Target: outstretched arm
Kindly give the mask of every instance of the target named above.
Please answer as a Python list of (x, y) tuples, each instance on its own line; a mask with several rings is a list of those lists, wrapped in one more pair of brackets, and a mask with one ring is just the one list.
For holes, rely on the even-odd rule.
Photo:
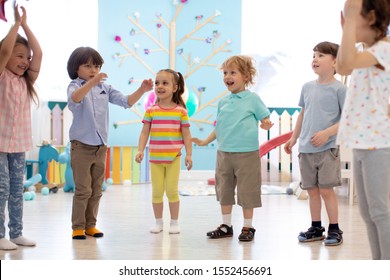
[(193, 142), (199, 146), (205, 146), (207, 145), (216, 139), (216, 135), (215, 130), (213, 130), (208, 137), (204, 140), (202, 140), (198, 138), (193, 138), (191, 139), (192, 141)]
[(143, 95), (145, 93), (153, 89), (153, 83), (152, 79), (147, 79), (149, 80), (143, 80), (142, 84), (141, 85), (135, 92), (128, 96), (128, 105), (131, 106), (137, 102)]

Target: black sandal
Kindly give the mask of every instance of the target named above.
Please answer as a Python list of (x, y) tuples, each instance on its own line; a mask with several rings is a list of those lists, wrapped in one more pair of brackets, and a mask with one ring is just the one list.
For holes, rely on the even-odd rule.
[(212, 239), (216, 239), (228, 237), (232, 237), (233, 235), (233, 226), (229, 226), (225, 224), (221, 224), (217, 229), (213, 231), (207, 232), (207, 236), (208, 236)]
[(255, 231), (257, 230), (253, 229), (255, 228), (243, 227), (240, 235), (239, 236), (239, 241), (251, 241), (254, 239)]

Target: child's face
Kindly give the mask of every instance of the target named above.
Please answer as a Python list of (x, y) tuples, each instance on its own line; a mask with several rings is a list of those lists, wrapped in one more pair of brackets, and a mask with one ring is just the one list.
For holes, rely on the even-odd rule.
[(29, 67), (31, 58), (30, 50), (24, 45), (20, 44), (16, 44), (14, 48), (11, 56), (7, 64), (6, 68), (12, 72), (16, 75), (22, 76)]
[(334, 75), (335, 71), (336, 59), (330, 54), (326, 54), (316, 51), (313, 54), (312, 68), (314, 72), (315, 73), (320, 76), (323, 76)]
[(175, 83), (174, 85), (174, 80), (171, 73), (164, 71), (162, 71), (157, 73), (155, 81), (155, 93), (157, 97), (158, 97), (160, 101), (171, 101), (174, 93), (177, 89), (177, 85)]
[(87, 81), (91, 79), (97, 75), (100, 71), (101, 67), (100, 65), (96, 65), (91, 61), (88, 62), (88, 63), (80, 65), (77, 72), (79, 78), (83, 79), (83, 80)]
[(224, 68), (223, 71), (224, 78), (224, 82), (228, 90), (233, 94), (238, 93), (245, 90), (247, 81), (248, 80), (248, 76), (243, 74), (239, 71), (237, 66), (233, 65)]

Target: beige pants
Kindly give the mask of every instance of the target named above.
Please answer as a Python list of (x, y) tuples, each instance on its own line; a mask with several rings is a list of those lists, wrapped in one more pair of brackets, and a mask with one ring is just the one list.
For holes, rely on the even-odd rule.
[(78, 141), (72, 141), (71, 146), (71, 164), (75, 186), (75, 191), (73, 199), (72, 216), (72, 229), (75, 230), (77, 229), (82, 230), (95, 227), (98, 213), (100, 199), (102, 195), (102, 185), (104, 180), (105, 164), (107, 147), (103, 145), (101, 146), (93, 146), (87, 145)]

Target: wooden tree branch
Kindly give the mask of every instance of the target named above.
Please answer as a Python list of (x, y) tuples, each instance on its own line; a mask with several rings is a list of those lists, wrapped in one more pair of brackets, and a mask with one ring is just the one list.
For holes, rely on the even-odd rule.
[(169, 54), (169, 51), (153, 36), (144, 28), (136, 21), (130, 16), (128, 16), (129, 20), (138, 27), (141, 31), (142, 32), (147, 36), (162, 49), (168, 54)]
[[(186, 74), (185, 78), (187, 78), (191, 75), (201, 67), (206, 65), (206, 63), (218, 53), (225, 50), (223, 49), (229, 44), (226, 42), (224, 42), (219, 48), (215, 50), (208, 56), (199, 64), (191, 70), (191, 71)], [(224, 51), (230, 52), (230, 50), (226, 50)]]
[(211, 16), (202, 23), (198, 25), (190, 32), (181, 39), (176, 43), (176, 46), (178, 46), (186, 40), (191, 37), (192, 37), (192, 35), (204, 26), (208, 24), (209, 23), (213, 23), (212, 21), (215, 17), (219, 16), (215, 14)]
[(150, 73), (154, 76), (155, 76), (155, 71), (147, 64), (143, 61), (135, 51), (131, 49), (125, 44), (121, 41), (119, 43), (121, 44), (123, 48), (124, 48), (135, 58), (148, 69)]

